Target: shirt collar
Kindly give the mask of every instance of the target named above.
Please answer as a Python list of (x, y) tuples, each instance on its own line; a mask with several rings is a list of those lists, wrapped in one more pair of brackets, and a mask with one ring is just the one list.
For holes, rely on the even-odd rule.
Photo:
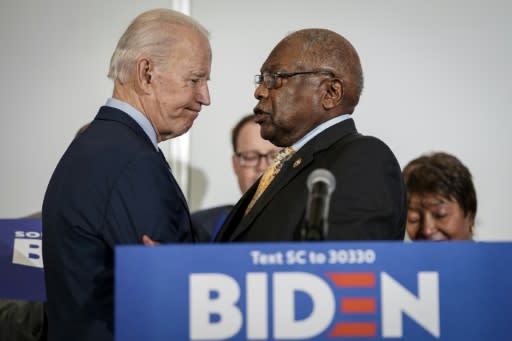
[(151, 123), (145, 115), (141, 112), (129, 104), (120, 100), (113, 98), (108, 98), (105, 106), (106, 106), (118, 109), (124, 112), (137, 122), (137, 123), (143, 130), (149, 138), (153, 144), (158, 151), (157, 137), (156, 133)]
[(343, 114), (343, 115), (333, 118), (323, 123), (316, 127), (305, 135), (305, 136), (300, 139), (294, 144), (293, 143), (292, 148), (296, 151), (297, 151), (303, 146), (317, 135), (328, 128), (334, 125), (350, 118), (351, 118), (351, 114)]

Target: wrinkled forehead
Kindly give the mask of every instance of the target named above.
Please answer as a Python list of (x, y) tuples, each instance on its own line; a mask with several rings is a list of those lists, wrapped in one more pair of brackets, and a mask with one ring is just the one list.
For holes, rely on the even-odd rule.
[(309, 52), (308, 50), (304, 48), (304, 44), (297, 39), (284, 39), (273, 49), (261, 67), (261, 72), (270, 71), (294, 71), (304, 69), (311, 67)]

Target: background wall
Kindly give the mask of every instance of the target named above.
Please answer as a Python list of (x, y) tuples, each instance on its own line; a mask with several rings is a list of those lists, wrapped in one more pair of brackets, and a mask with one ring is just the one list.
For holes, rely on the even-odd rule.
[(57, 163), (79, 128), (93, 119), (99, 108), (112, 93), (112, 82), (107, 76), (110, 58), (119, 38), (134, 17), (143, 11), (156, 7), (171, 7), (171, 0), (124, 1), (120, 0), (0, 0), (0, 74), (2, 78), (0, 96), (1, 113), (0, 136), (0, 217), (19, 217), (40, 210), (46, 186)]
[[(366, 87), (354, 117), (361, 132), (380, 137), (393, 149), (402, 166), (421, 153), (436, 150), (445, 150), (458, 156), (472, 170), (479, 200), (477, 238), (483, 240), (512, 240), (512, 210), (508, 209), (512, 187), (506, 176), (512, 172), (510, 152), (512, 137), (508, 132), (512, 127), (510, 91), (512, 48), (512, 6), (509, 1), (492, 0), (485, 2), (470, 0), (431, 1), (281, 0), (238, 1), (234, 0), (191, 0), (191, 14), (210, 30), (214, 56), (211, 83), (212, 106), (203, 109), (190, 134), (190, 185), (186, 190), (192, 210), (236, 201), (240, 195), (231, 167), (230, 129), (239, 118), (255, 106), (253, 78), (274, 45), (289, 32), (306, 27), (322, 27), (332, 29), (347, 37), (360, 53), (366, 78)], [(105, 0), (71, 1), (65, 0), (1, 0), (0, 5), (0, 74), (3, 78), (0, 94), (1, 113), (0, 136), (0, 217), (18, 217), (39, 210), (49, 178), (60, 157), (80, 126), (91, 120), (112, 91), (111, 81), (106, 77), (110, 57), (119, 37), (132, 19), (144, 10), (156, 7), (172, 7), (172, 0), (154, 0), (137, 1)]]
[(320, 27), (335, 30), (350, 40), (359, 52), (365, 73), (365, 88), (354, 118), (361, 133), (379, 136), (392, 148), (402, 166), (424, 152), (442, 150), (455, 154), (469, 167), (473, 174), (478, 196), (477, 238), (485, 240), (512, 239), (511, 183), (508, 179), (512, 171), (512, 158), (509, 150), (512, 146), (512, 103), (511, 99), (512, 59), (512, 5), (511, 1), (439, 0), (432, 1), (282, 0), (237, 1), (233, 0), (192, 0), (191, 14), (210, 30), (214, 58), (210, 86), (213, 105), (204, 109), (191, 132), (191, 160), (192, 168), (190, 200), (192, 209), (237, 201), (239, 192), (230, 168), (230, 129), (241, 115), (252, 110), (255, 105), (253, 78), (275, 44), (289, 32), (306, 27)]

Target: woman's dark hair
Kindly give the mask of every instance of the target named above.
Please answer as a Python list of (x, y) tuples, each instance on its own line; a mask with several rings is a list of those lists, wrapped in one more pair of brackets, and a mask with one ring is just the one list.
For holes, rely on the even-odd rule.
[(407, 190), (409, 196), (413, 193), (419, 194), (434, 193), (456, 201), (464, 211), (466, 217), (470, 212), (475, 218), (477, 209), (477, 201), (476, 194), (472, 179), (472, 175), (466, 166), (454, 156), (443, 152), (437, 152), (418, 157), (407, 164), (403, 170), (403, 174)]

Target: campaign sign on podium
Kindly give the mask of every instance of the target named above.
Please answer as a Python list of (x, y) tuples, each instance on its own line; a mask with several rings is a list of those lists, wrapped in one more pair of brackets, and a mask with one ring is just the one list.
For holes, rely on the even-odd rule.
[(512, 340), (512, 243), (434, 242), (401, 243), (395, 242), (350, 243), (346, 242), (319, 243), (173, 245), (152, 247), (130, 246), (116, 248), (115, 319), (115, 339), (119, 341), (136, 340), (411, 340), (417, 341), (429, 340)]
[(42, 253), (42, 228), (40, 219), (0, 219), (0, 298), (31, 300), (45, 301), (45, 292), (43, 262)]

